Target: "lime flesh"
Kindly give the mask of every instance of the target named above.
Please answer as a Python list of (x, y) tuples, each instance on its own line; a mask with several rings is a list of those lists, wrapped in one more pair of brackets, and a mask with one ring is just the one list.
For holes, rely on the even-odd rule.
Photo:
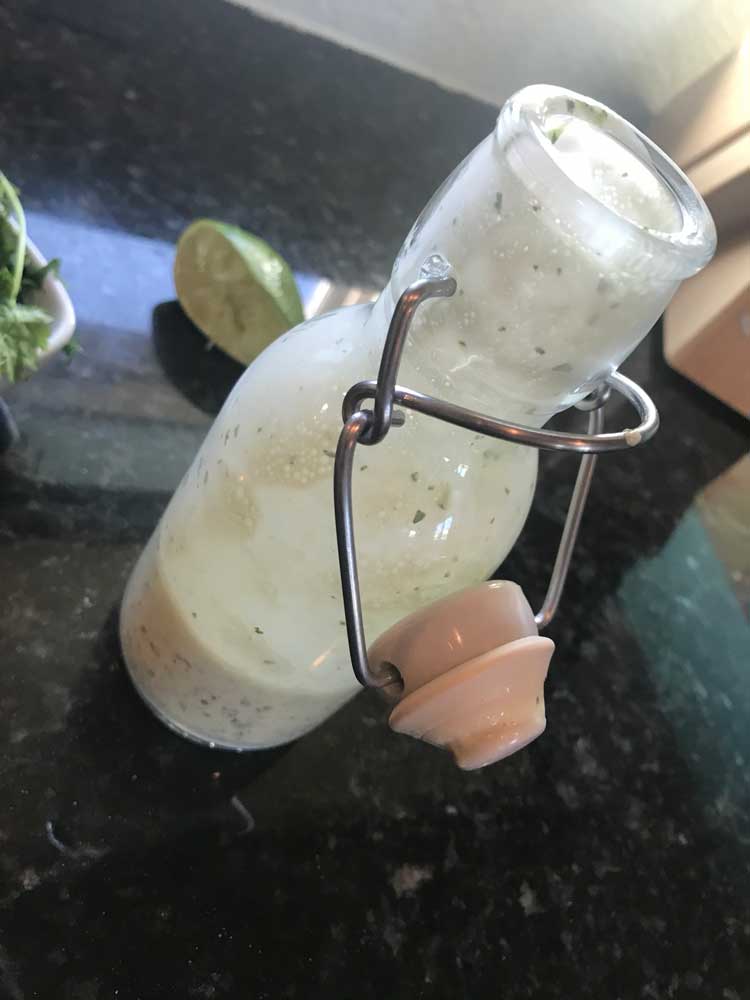
[(287, 263), (263, 240), (234, 226), (203, 218), (191, 224), (178, 240), (174, 269), (175, 284), (179, 301), (184, 311), (209, 339), (237, 361), (247, 365), (281, 334), (303, 320), (302, 305), (292, 272)]

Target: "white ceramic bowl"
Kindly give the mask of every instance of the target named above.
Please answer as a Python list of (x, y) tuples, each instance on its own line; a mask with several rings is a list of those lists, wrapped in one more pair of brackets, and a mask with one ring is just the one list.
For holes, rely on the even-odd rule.
[[(38, 355), (40, 364), (59, 352), (71, 339), (75, 330), (75, 314), (71, 300), (62, 282), (52, 275), (47, 275), (40, 290), (29, 298), (33, 303), (46, 311), (52, 318), (50, 335), (46, 348)], [(31, 240), (27, 238), (27, 253), (35, 266), (40, 267), (46, 264), (47, 260)]]

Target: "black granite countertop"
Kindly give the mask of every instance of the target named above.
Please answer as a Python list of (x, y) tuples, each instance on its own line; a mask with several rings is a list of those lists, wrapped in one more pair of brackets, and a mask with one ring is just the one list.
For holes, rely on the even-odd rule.
[[(318, 730), (289, 748), (245, 757), (204, 750), (179, 740), (148, 714), (129, 685), (119, 659), (113, 616), (128, 572), (238, 370), (202, 344), (174, 304), (170, 270), (173, 240), (189, 219), (205, 214), (236, 222), (264, 235), (300, 270), (360, 284), (380, 285), (409, 225), (436, 184), (492, 126), (495, 110), (214, 0), (78, 0), (0, 0), (0, 166), (22, 187), (34, 240), (58, 256), (78, 313), (82, 352), (70, 363), (58, 357), (31, 380), (4, 393), (22, 433), (0, 466), (0, 999), (141, 1000), (169, 998), (620, 998), (740, 1000), (750, 995), (750, 515), (747, 501), (749, 425), (665, 367), (657, 329), (625, 367), (655, 396), (664, 426), (651, 445), (601, 461), (563, 609), (551, 631), (558, 647), (548, 685), (548, 731), (542, 739), (501, 765), (464, 775), (440, 752), (389, 734), (378, 699), (363, 694)], [(526, 532), (503, 572), (540, 599), (575, 471), (570, 458), (548, 458)]]

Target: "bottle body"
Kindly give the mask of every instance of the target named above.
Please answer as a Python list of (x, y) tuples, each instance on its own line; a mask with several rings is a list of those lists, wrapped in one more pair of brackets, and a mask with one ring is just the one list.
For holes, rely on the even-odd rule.
[[(234, 388), (134, 570), (123, 600), (121, 634), (125, 659), (139, 691), (160, 716), (186, 736), (235, 749), (267, 747), (291, 740), (318, 724), (358, 690), (349, 661), (336, 553), (331, 476), (344, 394), (353, 383), (375, 377), (393, 306), (428, 256), (439, 252), (452, 264), (459, 288), (451, 299), (426, 301), (415, 314), (401, 365), (400, 384), (533, 427), (582, 397), (626, 356), (653, 325), (684, 276), (711, 256), (703, 244), (685, 267), (685, 204), (640, 155), (641, 137), (615, 116), (612, 136), (602, 128), (602, 108), (555, 88), (528, 88), (504, 107), (495, 130), (452, 174), (418, 218), (395, 263), (391, 280), (375, 304), (346, 308), (300, 325), (275, 342), (256, 359)], [(534, 450), (482, 437), (411, 412), (378, 446), (357, 449), (353, 494), (365, 631), (371, 640), (413, 610), (492, 574), (512, 546), (525, 521), (534, 491), (538, 456)]]
[[(345, 309), (300, 326), (268, 349), (244, 374), (223, 408), (140, 559), (126, 590), (120, 619), (123, 650), (133, 678), (149, 704), (178, 730), (199, 740), (236, 748), (260, 748), (288, 741), (320, 723), (358, 690), (349, 662), (337, 560), (332, 501), (333, 457), (341, 425), (340, 402), (350, 383), (375, 375), (385, 329), (373, 334), (375, 305)], [(406, 424), (379, 446), (359, 449), (353, 485), (365, 627), (373, 638), (409, 611), (491, 574), (513, 544), (526, 518), (535, 483), (537, 453), (411, 415)]]

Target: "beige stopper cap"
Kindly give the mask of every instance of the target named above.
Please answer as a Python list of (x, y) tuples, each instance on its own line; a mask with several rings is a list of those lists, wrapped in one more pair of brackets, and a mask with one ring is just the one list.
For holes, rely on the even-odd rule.
[(545, 730), (544, 683), (554, 646), (552, 640), (538, 635), (533, 613), (520, 587), (509, 581), (493, 581), (459, 592), (418, 611), (397, 623), (374, 643), (368, 655), (373, 668), (384, 662), (397, 666), (405, 684), (389, 720), (392, 729), (451, 750), (460, 768), (473, 769), (495, 762), (524, 747)]

